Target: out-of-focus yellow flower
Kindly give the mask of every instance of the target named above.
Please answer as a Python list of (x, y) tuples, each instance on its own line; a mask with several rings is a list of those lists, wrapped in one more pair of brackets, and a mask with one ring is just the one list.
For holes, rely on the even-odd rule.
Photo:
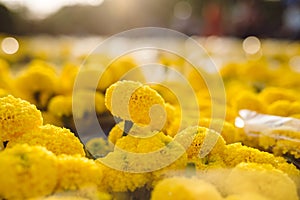
[(30, 145), (38, 145), (46, 147), (50, 151), (51, 151), (57, 155), (64, 154), (73, 155), (77, 154), (81, 156), (86, 156), (84, 151), (83, 146), (79, 140), (69, 129), (58, 127), (49, 124), (41, 126), (37, 129), (29, 131), (22, 135), (10, 141), (7, 145), (8, 148), (14, 146), (18, 144), (22, 144), (26, 143)]
[(260, 113), (265, 113), (266, 107), (263, 103), (258, 97), (257, 95), (251, 92), (247, 91), (242, 91), (238, 94), (235, 95), (237, 95), (235, 99), (231, 104), (236, 106), (237, 111), (244, 109), (246, 109), (256, 111)]
[[(127, 81), (119, 81), (112, 85), (106, 90), (105, 99), (105, 104), (108, 109), (113, 115), (121, 118), (126, 120), (130, 120), (135, 123), (138, 123), (146, 125), (150, 124), (151, 120), (160, 122), (163, 120), (162, 117), (161, 112), (159, 112), (157, 117), (156, 109), (152, 109), (157, 105), (162, 109), (158, 111), (165, 111), (165, 103), (163, 98), (154, 90), (147, 85), (143, 85), (139, 82)], [(154, 116), (149, 116), (153, 110)], [(128, 101), (129, 102), (123, 102)]]
[[(123, 79), (129, 80), (144, 81), (144, 76), (138, 67), (137, 69), (137, 64), (135, 60), (132, 56), (128, 55), (129, 56), (123, 56), (119, 58), (118, 58), (108, 65), (103, 75), (104, 81), (106, 78), (106, 76), (110, 75), (112, 79), (112, 82), (106, 82), (101, 80), (100, 79), (99, 84), (103, 85), (102, 88), (102, 92), (103, 91), (107, 88), (113, 83), (114, 83)], [(110, 84), (105, 84), (105, 83), (109, 83)]]
[(300, 101), (294, 101), (296, 102), (290, 103), (288, 111), (289, 116), (298, 115), (300, 114)]
[[(98, 114), (100, 114), (106, 111), (107, 110), (105, 106), (104, 100), (104, 96), (102, 93), (94, 91), (86, 90), (80, 90), (76, 92), (75, 92), (72, 97), (73, 98), (72, 100), (76, 99), (77, 103), (76, 104), (77, 107), (74, 107), (73, 114), (77, 115), (77, 117), (83, 117), (86, 113), (90, 113), (94, 111)], [(94, 96), (94, 107), (93, 104), (89, 101), (93, 99)]]
[(3, 59), (0, 59), (0, 70), (1, 74), (0, 72), (1, 75), (6, 75), (10, 74), (10, 67), (7, 61)]
[(110, 73), (105, 73), (103, 66), (99, 65), (95, 66), (90, 65), (88, 65), (84, 68), (80, 69), (79, 73), (77, 74), (76, 81), (80, 83), (80, 88), (84, 90), (88, 90), (92, 89), (94, 90), (96, 89), (101, 91), (105, 91), (106, 88), (113, 83), (114, 83), (112, 75), (114, 74)]
[(88, 151), (96, 158), (103, 157), (109, 153), (109, 152), (113, 151), (113, 145), (108, 141), (103, 138), (99, 137), (97, 138), (93, 138), (88, 141), (85, 146)]
[(181, 112), (179, 107), (172, 106), (171, 104), (167, 103), (166, 102), (165, 107), (167, 116), (165, 125), (164, 126), (162, 130), (164, 133), (172, 137), (173, 137), (179, 132), (181, 120)]
[(23, 134), (30, 131), (36, 129), (43, 124), (43, 121), (41, 113), (35, 106), (24, 100), (8, 95), (8, 96), (0, 98), (0, 141), (8, 141), (14, 139)]
[(14, 86), (16, 90), (16, 94), (20, 97), (36, 105), (40, 109), (45, 109), (47, 105), (49, 100), (55, 93), (58, 81), (58, 77), (55, 70), (53, 66), (52, 66), (47, 63), (40, 61), (33, 61), (25, 72), (18, 76), (15, 80)]
[(230, 103), (235, 101), (233, 101), (236, 97), (236, 95), (241, 93), (241, 91), (244, 91), (255, 92), (254, 88), (249, 84), (242, 81), (234, 80), (232, 80), (225, 83), (226, 95), (227, 101)]
[(123, 135), (124, 127), (124, 122), (119, 122), (121, 123), (117, 123), (110, 131), (108, 136), (108, 140), (113, 144), (115, 144), (119, 138), (120, 139)]
[(4, 150), (4, 146), (3, 142), (0, 142), (0, 151)]
[(63, 127), (63, 123), (61, 119), (53, 114), (47, 111), (43, 111), (42, 114), (43, 119), (43, 123), (44, 125), (49, 124), (54, 125), (59, 127)]
[(73, 116), (72, 115), (72, 96), (67, 96), (59, 95), (50, 99), (48, 106), (48, 112), (52, 113), (55, 116), (60, 118), (64, 116), (67, 117)]
[(172, 178), (168, 178), (164, 179), (157, 184), (151, 194), (151, 200), (162, 200), (160, 199), (169, 200), (182, 200), (186, 199), (193, 200), (203, 199), (216, 200), (221, 200), (223, 199), (221, 195), (215, 187), (211, 184), (202, 180), (194, 178), (178, 177), (174, 177)]
[(43, 147), (37, 146), (29, 146), (26, 144), (18, 145), (13, 148), (8, 148), (1, 152), (0, 153), (0, 197), (6, 199), (27, 199), (31, 197), (35, 197), (44, 196), (48, 195), (52, 193), (56, 185), (57, 181), (57, 160), (54, 154), (47, 150)]
[(67, 63), (63, 65), (61, 73), (59, 77), (58, 83), (59, 87), (57, 87), (57, 90), (58, 94), (67, 95), (73, 94), (72, 93), (73, 89), (75, 80), (79, 70), (79, 67), (75, 64), (71, 63)]
[(201, 91), (202, 95), (207, 96), (209, 96), (209, 92), (208, 87), (206, 81), (204, 77), (206, 76), (206, 77), (208, 76), (207, 73), (202, 72), (203, 74), (200, 73), (200, 69), (196, 70), (195, 68), (192, 68), (189, 73), (188, 76), (188, 80), (190, 84), (195, 91)]
[(221, 135), (228, 145), (229, 144), (236, 142), (241, 142), (243, 139), (243, 137), (237, 130), (234, 126), (234, 125), (228, 122), (221, 119), (220, 119), (201, 118), (200, 117), (199, 125), (204, 127), (213, 129), (215, 127), (222, 127), (221, 131)]
[(267, 111), (268, 114), (272, 115), (285, 116), (285, 117), (289, 115), (289, 108), (291, 104), (291, 102), (287, 100), (278, 100), (276, 101), (275, 101), (268, 106)]
[(279, 170), (274, 168), (272, 165), (268, 164), (245, 163), (241, 163), (235, 167), (229, 175), (226, 180), (228, 187), (228, 193), (234, 194), (253, 193), (262, 195), (268, 199), (281, 200), (285, 199), (298, 200), (297, 189), (295, 184), (286, 174)]
[(12, 92), (13, 90), (12, 79), (10, 71), (10, 67), (8, 63), (4, 60), (0, 58), (0, 89), (7, 90), (5, 91)]
[(173, 68), (180, 72), (183, 72), (184, 69), (187, 64), (186, 60), (183, 58), (177, 55), (175, 55), (171, 53), (164, 52), (160, 52), (159, 59), (158, 57), (158, 62), (162, 65), (166, 67)]
[(265, 61), (263, 59), (259, 59), (261, 60), (255, 61), (248, 60), (247, 62), (243, 63), (242, 64), (239, 70), (239, 77), (243, 77), (243, 79), (247, 80), (252, 82), (252, 83), (255, 87), (260, 86), (256, 84), (265, 84), (272, 80), (272, 72), (269, 68), (269, 64)]
[(97, 187), (100, 191), (104, 191), (103, 188), (106, 187), (102, 185), (103, 172), (99, 166), (94, 161), (84, 157), (77, 156), (63, 155), (59, 155), (58, 158), (58, 183), (56, 187), (56, 191), (77, 190), (88, 187)]
[(179, 106), (179, 102), (176, 95), (170, 88), (176, 87), (181, 84), (175, 81), (171, 82), (169, 81), (165, 83), (164, 82), (160, 84), (151, 84), (150, 87), (155, 90), (162, 96), (164, 100), (174, 106)]
[(3, 89), (0, 88), (0, 98), (4, 97), (10, 94), (9, 93), (7, 90)]
[(298, 98), (299, 100), (299, 95), (291, 90), (283, 88), (277, 87), (266, 87), (260, 94), (259, 92), (259, 97), (262, 101), (268, 105), (278, 100), (286, 100), (292, 102), (297, 100)]
[(225, 200), (254, 200), (252, 199), (259, 200), (272, 200), (270, 199), (265, 197), (259, 194), (255, 193), (250, 193), (246, 192), (248, 193), (238, 194), (230, 195), (225, 198)]
[(228, 81), (232, 79), (236, 79), (239, 78), (239, 71), (242, 66), (240, 65), (242, 64), (236, 63), (228, 63), (226, 64), (220, 69), (220, 73), (224, 81)]

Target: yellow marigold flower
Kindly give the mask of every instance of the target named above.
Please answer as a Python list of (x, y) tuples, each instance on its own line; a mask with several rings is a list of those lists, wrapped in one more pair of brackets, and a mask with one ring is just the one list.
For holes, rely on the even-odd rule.
[(18, 144), (22, 144), (26, 143), (30, 145), (38, 145), (46, 147), (50, 151), (51, 151), (57, 155), (64, 154), (73, 155), (77, 154), (81, 156), (85, 156), (85, 154), (83, 146), (79, 140), (69, 129), (58, 127), (51, 125), (47, 124), (39, 127), (39, 128), (28, 132), (10, 141), (7, 145), (7, 147), (12, 147)]
[(296, 101), (294, 102), (289, 105), (289, 109), (288, 110), (289, 116), (299, 115), (300, 113), (300, 101)]
[(202, 74), (198, 71), (200, 68), (197, 70), (194, 68), (192, 68), (188, 75), (188, 80), (191, 85), (195, 91), (202, 91), (200, 92), (206, 96), (209, 96), (209, 92), (208, 87), (206, 81), (206, 80), (202, 77), (207, 76), (207, 72), (204, 72), (203, 70)]
[(201, 118), (200, 117), (199, 125), (204, 127), (213, 129), (215, 127), (222, 127), (221, 131), (221, 135), (228, 145), (235, 142), (242, 141), (242, 137), (232, 123), (230, 123), (221, 119), (220, 119)]
[[(86, 64), (86, 66), (80, 70), (78, 74), (77, 73), (76, 81), (80, 83), (80, 88), (85, 90), (89, 90), (90, 89), (94, 90), (96, 89), (101, 91), (105, 91), (106, 88), (113, 83), (114, 83), (113, 74), (106, 71), (105, 72), (103, 66), (96, 64), (98, 65), (94, 66), (91, 64)], [(99, 79), (100, 77), (100, 81)]]
[(238, 94), (242, 91), (244, 91), (255, 92), (254, 88), (250, 85), (244, 82), (237, 80), (232, 80), (230, 81), (225, 83), (226, 94), (228, 102), (232, 102), (236, 96)]
[(298, 98), (296, 93), (291, 90), (283, 88), (277, 87), (279, 88), (273, 87), (267, 87), (259, 94), (259, 98), (268, 105), (278, 100), (286, 100), (291, 102), (295, 101), (300, 98), (299, 97)]
[(275, 168), (279, 170), (280, 170), (288, 175), (295, 183), (298, 189), (300, 188), (300, 170), (296, 168), (296, 166), (292, 164), (285, 162), (283, 162), (283, 158), (277, 165)]
[(102, 180), (103, 176), (103, 172), (99, 166), (95, 161), (84, 157), (77, 156), (63, 155), (59, 155), (58, 158), (58, 182), (56, 187), (56, 191), (74, 190), (78, 190), (87, 187), (96, 187), (103, 192)]
[(168, 136), (164, 135), (164, 133), (160, 132), (149, 132), (149, 137), (137, 137), (130, 134), (117, 140), (116, 145), (116, 147), (121, 148), (119, 149), (125, 150), (129, 152), (140, 153), (147, 153), (155, 151), (165, 147), (166, 144), (172, 141), (172, 138)]
[[(105, 98), (105, 104), (108, 109), (113, 115), (121, 118), (126, 120), (130, 120), (135, 123), (146, 124), (146, 125), (150, 124), (151, 120), (157, 121), (161, 122), (165, 116), (162, 116), (162, 112), (164, 112), (165, 107), (165, 103), (163, 98), (154, 90), (149, 87), (138, 82), (128, 81), (119, 81), (109, 87), (106, 91)], [(150, 117), (152, 110), (153, 116)], [(161, 110), (159, 110), (151, 108), (157, 108)], [(160, 107), (153, 107), (157, 105)]]
[(53, 97), (49, 102), (48, 107), (48, 111), (54, 115), (55, 116), (60, 117), (64, 117), (62, 116), (68, 117), (72, 116), (72, 96), (67, 96), (60, 95)]
[[(124, 171), (117, 170), (113, 168), (106, 166), (99, 161), (97, 162), (101, 169), (103, 175), (102, 184), (105, 188), (106, 191), (111, 192), (125, 192), (130, 191), (132, 192), (139, 188), (144, 187), (151, 179), (151, 174), (149, 173), (132, 173)], [(114, 165), (119, 165), (122, 160), (127, 159), (121, 154), (117, 154), (119, 153), (112, 152), (112, 153), (107, 154), (106, 159), (110, 160), (116, 164)]]
[(232, 103), (234, 105), (235, 105), (237, 110), (247, 109), (250, 110), (256, 111), (262, 113), (266, 112), (265, 111), (265, 106), (261, 100), (259, 99), (257, 95), (251, 92), (247, 91), (239, 93), (235, 99)]
[(290, 117), (298, 119), (300, 119), (300, 114), (292, 114), (294, 115), (290, 115)]
[(10, 67), (8, 63), (4, 60), (0, 58), (0, 88), (4, 90), (2, 91), (7, 91), (11, 92), (13, 91), (12, 78), (10, 72)]
[(174, 82), (168, 81), (169, 82), (164, 82), (160, 84), (154, 84), (150, 85), (151, 88), (155, 90), (162, 96), (164, 100), (172, 105), (177, 106), (179, 106), (179, 102), (177, 98), (176, 94), (172, 93), (174, 92), (169, 88), (180, 87), (180, 83), (175, 81)]
[(291, 130), (287, 130), (273, 129), (275, 130), (260, 133), (259, 136), (259, 146), (266, 150), (271, 150), (275, 155), (280, 156), (281, 156), (288, 153), (296, 158), (300, 158), (300, 153), (299, 149), (300, 143), (300, 136), (299, 131)]
[(260, 164), (270, 164), (276, 168), (281, 170), (291, 176), (291, 178), (296, 177), (294, 176), (299, 177), (297, 173), (297, 169), (291, 164), (287, 163), (285, 159), (281, 157), (275, 157), (273, 154), (261, 151), (257, 149), (245, 146), (239, 143), (235, 143), (227, 145), (226, 144), (226, 149), (224, 154), (223, 156), (223, 160), (226, 166), (229, 167), (234, 167), (240, 163), (245, 162), (249, 163), (248, 162)]
[(42, 114), (44, 125), (49, 124), (54, 125), (59, 127), (63, 127), (63, 123), (61, 119), (53, 114), (47, 111), (43, 111)]
[(268, 164), (245, 163), (241, 163), (235, 167), (229, 175), (226, 182), (228, 186), (228, 193), (234, 194), (253, 193), (259, 194), (269, 199), (279, 200), (288, 199), (293, 200), (297, 200), (298, 198), (296, 185), (286, 174), (279, 170), (274, 168), (272, 165)]
[(242, 162), (246, 162), (263, 163), (270, 163), (275, 165), (276, 164), (276, 160), (274, 156), (272, 154), (265, 152), (260, 151), (257, 149), (245, 146), (240, 143), (232, 143), (234, 144), (230, 144), (226, 145), (224, 160), (224, 161), (228, 167), (233, 167), (237, 165)]
[(253, 193), (244, 193), (242, 194), (238, 194), (230, 195), (225, 198), (225, 200), (255, 200), (253, 199), (258, 200), (272, 200), (270, 199), (265, 197), (259, 194)]
[(179, 72), (183, 72), (184, 68), (185, 65), (187, 64), (185, 59), (179, 56), (170, 53), (162, 52), (164, 53), (160, 53), (158, 61), (160, 63), (164, 66), (172, 68), (176, 68), (174, 69), (181, 71)]
[(113, 81), (109, 82), (100, 80), (99, 85), (101, 84), (103, 89), (101, 90), (103, 91), (107, 88), (113, 83), (123, 79), (144, 81), (144, 76), (141, 72), (140, 69), (136, 68), (137, 64), (133, 57), (131, 56), (123, 56), (115, 60), (109, 65), (104, 73), (102, 78), (106, 79), (106, 76), (110, 75)]
[(289, 109), (291, 102), (287, 100), (278, 100), (276, 101), (275, 101), (268, 106), (267, 111), (268, 114), (282, 116), (288, 116), (289, 114)]
[(8, 75), (10, 72), (10, 67), (7, 61), (3, 59), (0, 59), (0, 71), (1, 73), (0, 74), (2, 75), (5, 74), (3, 75)]
[(68, 95), (72, 94), (73, 89), (75, 80), (79, 70), (79, 66), (73, 63), (67, 63), (63, 65), (62, 70), (59, 77), (58, 83), (59, 87), (57, 87), (58, 93), (64, 95)]
[(29, 69), (22, 74), (18, 76), (15, 80), (14, 86), (17, 92), (18, 96), (34, 104), (41, 109), (45, 109), (47, 105), (49, 100), (55, 93), (57, 85), (58, 78), (56, 72), (54, 68), (48, 64), (41, 61), (35, 61), (30, 64)]
[(88, 151), (96, 158), (103, 157), (109, 153), (109, 152), (113, 151), (113, 145), (108, 141), (103, 138), (99, 137), (100, 138), (93, 138), (88, 141), (85, 146)]
[(185, 168), (187, 161), (187, 157), (185, 151), (180, 144), (175, 141), (170, 137), (161, 132), (151, 132), (147, 134), (152, 134), (154, 135), (143, 138), (139, 138), (130, 134), (117, 140), (114, 152), (110, 153), (104, 158), (102, 160), (110, 166), (119, 169), (107, 169), (110, 173), (114, 172), (119, 176), (123, 175), (124, 177), (121, 182), (120, 177), (116, 179), (123, 184), (122, 185), (114, 186), (116, 177), (113, 181), (109, 176), (108, 183), (111, 189), (111, 190), (120, 192), (128, 190), (132, 191), (146, 185), (150, 185), (154, 182), (159, 180), (166, 176), (170, 175), (170, 172), (178, 170), (182, 170)]
[(8, 91), (1, 88), (0, 89), (0, 98), (4, 97), (10, 94), (9, 93)]
[(253, 83), (265, 84), (266, 83), (270, 80), (272, 80), (272, 74), (270, 70), (269, 69), (268, 63), (261, 59), (262, 60), (255, 61), (249, 60), (242, 64), (240, 67), (239, 71), (238, 76), (250, 81)]
[(113, 144), (115, 144), (119, 138), (120, 139), (123, 135), (124, 127), (124, 122), (119, 122), (121, 123), (117, 123), (110, 131), (108, 136), (108, 140)]
[(55, 155), (43, 147), (37, 146), (29, 146), (26, 144), (18, 145), (10, 149), (6, 149), (0, 153), (0, 198), (9, 199), (27, 199), (31, 197), (35, 197), (44, 196), (48, 195), (52, 193), (56, 185), (57, 181), (57, 161)]
[(0, 142), (0, 151), (4, 150), (4, 146), (3, 142)]
[(231, 123), (235, 123), (236, 117), (238, 116), (238, 112), (233, 106), (227, 105), (226, 109), (226, 113), (225, 120)]
[[(78, 99), (76, 104), (77, 106), (73, 111), (73, 115), (77, 115), (77, 117), (82, 117), (87, 113), (94, 112), (94, 111), (98, 114), (100, 114), (106, 111), (107, 110), (104, 103), (104, 96), (102, 93), (94, 91), (86, 90), (82, 90), (75, 92), (72, 97), (74, 101), (74, 98)], [(94, 97), (95, 99), (94, 106), (89, 101), (94, 98), (91, 97)]]
[(151, 200), (162, 200), (160, 199), (169, 200), (182, 200), (186, 199), (193, 200), (203, 199), (216, 200), (221, 200), (223, 199), (221, 195), (215, 187), (211, 184), (202, 180), (194, 178), (176, 177), (171, 177), (173, 178), (168, 178), (164, 179), (157, 184), (151, 194)]
[(8, 141), (13, 139), (27, 132), (35, 129), (42, 125), (43, 121), (41, 113), (35, 106), (24, 100), (8, 95), (8, 96), (0, 98), (0, 141)]
[(28, 199), (31, 200), (112, 200), (112, 195), (108, 194), (110, 193), (103, 192), (98, 190), (97, 187), (88, 186), (86, 187), (81, 187), (80, 189), (73, 191), (72, 190), (66, 191), (59, 191), (46, 197), (34, 198)]
[(173, 137), (179, 132), (181, 120), (181, 112), (179, 108), (171, 105), (172, 104), (166, 103), (165, 106), (167, 116), (165, 125), (164, 126), (162, 130), (162, 132), (163, 132), (172, 137)]
[(220, 73), (222, 77), (224, 80), (225, 81), (232, 80), (230, 79), (235, 79), (239, 77), (239, 71), (241, 67), (241, 64), (237, 63), (228, 63), (226, 64), (220, 69)]
[[(182, 146), (187, 147), (186, 153), (187, 151), (188, 158), (197, 158), (203, 153), (215, 154), (220, 154), (225, 151), (225, 142), (221, 135), (218, 133), (210, 129), (203, 127), (197, 126), (193, 126), (195, 127), (189, 127), (183, 130), (180, 134), (176, 135), (174, 139), (180, 143), (184, 145)], [(201, 153), (200, 151), (203, 145), (203, 148)], [(204, 145), (204, 141), (206, 142)], [(205, 152), (208, 151), (210, 152)]]

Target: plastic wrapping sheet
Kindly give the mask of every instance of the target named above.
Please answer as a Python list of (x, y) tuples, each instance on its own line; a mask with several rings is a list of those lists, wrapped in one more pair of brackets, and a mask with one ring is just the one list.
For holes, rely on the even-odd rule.
[(292, 162), (300, 169), (300, 120), (295, 118), (278, 116), (258, 113), (254, 111), (248, 110), (240, 110), (239, 117), (236, 118), (235, 123), (236, 126), (243, 129), (246, 137), (252, 139), (257, 143), (252, 146), (258, 145), (258, 147), (264, 150), (272, 152), (276, 155), (285, 157)]

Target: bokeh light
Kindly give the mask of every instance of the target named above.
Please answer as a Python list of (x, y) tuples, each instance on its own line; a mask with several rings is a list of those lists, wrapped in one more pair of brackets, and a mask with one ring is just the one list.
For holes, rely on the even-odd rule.
[(250, 36), (248, 37), (244, 40), (242, 46), (243, 44), (243, 50), (248, 54), (255, 54), (259, 52), (261, 48), (261, 43), (259, 39), (257, 37), (253, 36)]
[(188, 2), (184, 1), (179, 1), (181, 2), (176, 3), (174, 7), (174, 16), (179, 19), (184, 20), (185, 20), (191, 17), (192, 13), (192, 7)]
[(291, 58), (289, 62), (289, 64), (293, 71), (294, 70), (296, 72), (300, 73), (300, 56), (295, 56)]
[(19, 48), (19, 44), (18, 42), (15, 38), (11, 37), (7, 37), (3, 39), (1, 43), (1, 47), (2, 51), (6, 53), (7, 54), (13, 54), (17, 52)]

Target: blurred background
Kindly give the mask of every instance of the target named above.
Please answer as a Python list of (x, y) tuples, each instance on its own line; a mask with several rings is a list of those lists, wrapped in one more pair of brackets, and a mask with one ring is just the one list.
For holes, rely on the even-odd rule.
[(86, 0), (46, 0), (42, 1), (34, 0), (0, 0), (0, 32), (3, 33), (17, 35), (34, 35), (38, 34), (61, 35), (73, 35), (77, 36), (102, 35), (106, 36), (136, 27), (151, 26), (165, 27), (180, 31), (188, 35), (193, 35), (208, 36), (212, 35), (221, 36), (230, 36), (242, 38), (249, 36), (256, 36), (262, 38), (269, 38), (300, 39), (300, 0), (180, 0)]

